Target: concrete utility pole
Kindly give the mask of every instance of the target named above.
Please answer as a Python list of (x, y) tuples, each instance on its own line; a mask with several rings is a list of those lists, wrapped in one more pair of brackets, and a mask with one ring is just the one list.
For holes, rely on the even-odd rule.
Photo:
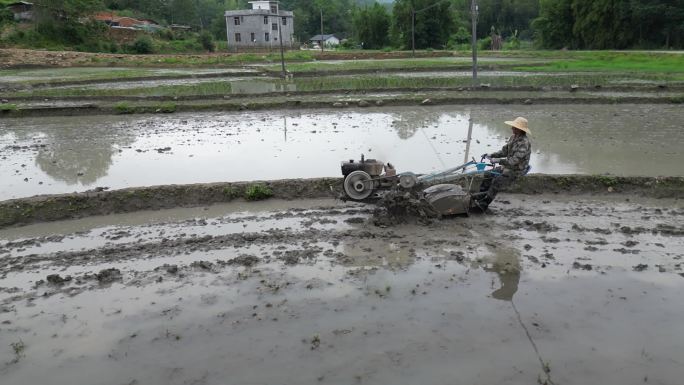
[(477, 26), (478, 10), (477, 0), (472, 0), (471, 3), (472, 25), (472, 70), (473, 82), (475, 86), (477, 82)]
[(324, 47), (323, 32), (323, 11), (321, 7), (320, 15), (321, 31), (320, 35), (321, 35), (320, 45), (321, 51), (322, 52), (324, 51)]
[(416, 13), (414, 9), (412, 8), (411, 7), (412, 23), (412, 55), (415, 59), (415, 13)]
[(279, 28), (278, 27), (279, 37), (280, 47), (281, 61), (282, 69), (281, 76), (284, 80), (287, 76), (287, 74), (285, 65), (284, 50), (282, 32), (282, 20), (279, 16), (275, 18), (277, 19)]

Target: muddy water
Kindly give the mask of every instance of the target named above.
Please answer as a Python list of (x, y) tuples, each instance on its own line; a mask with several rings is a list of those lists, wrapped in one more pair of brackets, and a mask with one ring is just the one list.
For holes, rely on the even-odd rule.
[[(218, 77), (199, 78), (165, 79), (120, 81), (115, 83), (109, 82), (105, 82), (99, 83), (95, 82), (87, 85), (72, 85), (49, 87), (52, 89), (77, 89), (88, 90), (111, 89), (126, 89), (149, 88), (168, 86), (194, 85), (206, 83), (227, 82), (241, 84), (251, 82), (258, 82), (258, 78), (237, 76), (225, 77)], [(275, 81), (270, 83), (275, 87)]]
[[(550, 379), (555, 384), (678, 384), (681, 380), (684, 303), (682, 201), (648, 200), (632, 197), (530, 197), (505, 195), (494, 204), (491, 214), (443, 220), (427, 226), (404, 225), (386, 229), (362, 222), (370, 217), (361, 206), (331, 202), (268, 202), (257, 206), (234, 204), (208, 208), (161, 211), (145, 219), (144, 215), (100, 217), (0, 231), (0, 374), (5, 384), (276, 384), (328, 383), (333, 384), (441, 384), (450, 383), (481, 384), (532, 384)], [(231, 265), (227, 262), (247, 253), (258, 259), (250, 266)], [(110, 267), (121, 273), (109, 280), (88, 277)], [(63, 284), (39, 283), (52, 273), (73, 279)], [(75, 250), (68, 238), (93, 241)], [(234, 221), (252, 230), (220, 227)], [(282, 217), (290, 221), (287, 230), (275, 228)], [(68, 236), (63, 241), (43, 238), (57, 234)], [(34, 247), (31, 257), (23, 256), (26, 247)]]
[(394, 162), (398, 170), (425, 173), (464, 163), (470, 117), (474, 123), (469, 156), (476, 156), (498, 150), (511, 132), (502, 122), (520, 115), (528, 117), (533, 134), (533, 173), (610, 173), (620, 175), (682, 175), (684, 132), (680, 127), (684, 110), (677, 106), (657, 105), (631, 105), (605, 106), (574, 105), (569, 106), (514, 106), (372, 108), (363, 110), (277, 111), (237, 113), (202, 113), (153, 116), (64, 117), (9, 119), (0, 120), (0, 199), (87, 190), (97, 187), (117, 188), (149, 185), (338, 176), (340, 160), (365, 157)]
[(253, 70), (240, 68), (224, 69), (183, 68), (167, 69), (149, 69), (118, 67), (87, 67), (83, 68), (75, 67), (70, 68), (48, 69), (3, 70), (0, 70), (1, 83), (34, 82), (49, 82), (75, 80), (94, 79), (106, 77), (113, 72), (118, 73), (125, 79), (128, 74), (136, 76), (180, 76), (185, 75), (189, 76), (201, 74), (234, 73), (238, 74), (255, 72)]

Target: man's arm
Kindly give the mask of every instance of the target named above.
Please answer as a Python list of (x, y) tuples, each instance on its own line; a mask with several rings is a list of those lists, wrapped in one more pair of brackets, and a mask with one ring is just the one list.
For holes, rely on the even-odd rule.
[(501, 150), (490, 154), (490, 157), (493, 158), (498, 158), (505, 157), (508, 152), (508, 149), (509, 145), (507, 142), (502, 148)]

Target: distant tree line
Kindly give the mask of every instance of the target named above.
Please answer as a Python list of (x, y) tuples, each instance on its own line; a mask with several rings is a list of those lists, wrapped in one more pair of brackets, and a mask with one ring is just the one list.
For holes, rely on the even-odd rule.
[[(538, 47), (560, 49), (684, 48), (684, 0), (478, 0), (479, 10), (477, 34), (482, 40), (493, 34), (502, 36), (507, 44), (522, 40), (534, 41)], [(333, 33), (349, 40), (353, 46), (374, 49), (389, 47), (410, 50), (412, 43), (412, 18), (415, 13), (415, 47), (421, 49), (466, 48), (471, 39), (471, 0), (396, 0), (392, 2), (371, 0), (280, 0), (281, 8), (295, 12), (295, 35), (301, 43), (321, 32), (321, 20), (324, 34)], [(97, 10), (110, 9), (129, 16), (151, 18), (163, 24), (184, 24), (210, 33), (220, 40), (225, 39), (224, 10), (249, 9), (248, 0), (36, 0), (41, 21), (53, 20), (68, 26), (63, 32), (75, 34), (73, 21), (85, 14)]]
[(533, 22), (538, 43), (545, 48), (600, 49), (649, 48), (684, 48), (684, 0), (540, 0), (540, 15)]

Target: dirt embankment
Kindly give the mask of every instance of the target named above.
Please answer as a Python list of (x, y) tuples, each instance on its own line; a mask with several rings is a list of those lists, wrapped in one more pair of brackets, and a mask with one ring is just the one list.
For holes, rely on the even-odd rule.
[[(235, 55), (239, 58), (240, 54), (221, 52), (217, 53), (195, 54), (140, 55), (77, 52), (73, 51), (48, 51), (11, 48), (7, 49), (0, 49), (0, 68), (30, 68), (88, 66), (107, 66), (112, 63), (122, 65), (133, 61), (138, 65), (143, 65), (153, 67), (174, 65), (175, 62), (179, 66), (198, 66), (235, 65), (240, 64), (240, 60), (232, 60)], [(411, 52), (329, 52), (309, 51), (316, 60), (348, 60), (371, 59), (397, 59), (414, 57)], [(415, 57), (422, 58), (454, 56), (452, 51), (435, 51), (433, 52), (416, 52)], [(264, 51), (255, 53), (266, 55), (276, 52)], [(223, 63), (227, 58), (231, 58), (231, 62)]]
[[(341, 178), (319, 178), (275, 181), (178, 185), (132, 188), (113, 191), (91, 191), (82, 193), (34, 197), (0, 202), (0, 228), (16, 225), (100, 215), (179, 207), (191, 207), (231, 201), (236, 199), (249, 198), (249, 189), (256, 185), (267, 187), (272, 193), (271, 197), (283, 199), (305, 199), (337, 196), (336, 192), (341, 190)], [(660, 198), (676, 198), (684, 196), (684, 177), (666, 177), (662, 178), (640, 177), (624, 177), (577, 175), (531, 175), (519, 180), (508, 192), (528, 194), (551, 193), (582, 194), (606, 194), (625, 193)]]
[[(287, 94), (281, 97), (251, 96), (242, 98), (204, 99), (199, 103), (185, 103), (178, 97), (170, 104), (160, 104), (160, 100), (145, 100), (138, 104), (121, 106), (111, 105), (112, 101), (100, 103), (86, 103), (74, 106), (62, 106), (58, 104), (47, 106), (19, 107), (0, 111), (0, 118), (55, 116), (84, 116), (126, 114), (143, 114), (210, 111), (241, 111), (245, 110), (260, 111), (264, 110), (350, 108), (377, 106), (453, 105), (512, 105), (603, 104), (684, 104), (684, 96), (656, 96), (650, 97), (636, 96), (614, 97), (605, 96), (551, 97), (519, 98), (515, 95), (507, 96), (464, 96), (437, 95), (427, 98), (423, 95), (414, 96), (423, 90), (417, 89), (402, 96), (385, 99), (370, 98), (364, 95), (343, 95), (347, 98), (357, 96), (359, 100), (347, 101), (341, 99), (338, 92), (320, 98), (312, 99), (313, 94), (303, 95)], [(297, 100), (297, 95), (303, 100)]]

